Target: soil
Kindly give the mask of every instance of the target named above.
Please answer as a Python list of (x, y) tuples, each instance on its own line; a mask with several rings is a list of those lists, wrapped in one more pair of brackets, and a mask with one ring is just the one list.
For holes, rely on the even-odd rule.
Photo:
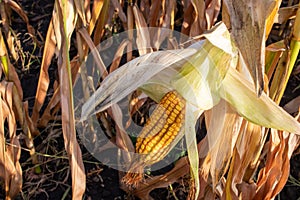
[[(69, 172), (69, 166), (66, 153), (65, 154), (60, 122), (54, 121), (46, 128), (41, 130), (41, 135), (34, 139), (37, 152), (49, 155), (56, 155), (52, 157), (39, 156), (41, 163), (42, 173), (36, 174), (33, 167), (30, 163), (28, 152), (22, 150), (22, 156), (21, 161), (23, 172), (23, 187), (22, 192), (16, 199), (71, 199), (71, 178)], [(105, 200), (130, 199), (138, 199), (131, 196), (120, 189), (119, 184), (118, 171), (107, 167), (91, 156), (82, 145), (84, 163), (87, 176), (87, 188), (83, 199), (101, 199)], [(26, 33), (26, 26), (16, 12), (13, 12), (12, 27), (18, 34), (21, 42), (22, 50), (26, 55), (24, 63), (20, 62), (16, 64), (22, 85), (24, 94), (24, 100), (29, 101), (29, 110), (31, 113), (34, 102), (35, 93), (39, 76), (39, 65), (42, 58), (43, 46), (39, 47), (35, 49), (30, 38)], [(28, 15), (31, 24), (37, 32), (37, 35), (42, 35), (37, 39), (42, 42), (46, 35), (48, 26), (51, 18), (53, 6), (53, 1), (44, 1), (40, 0), (34, 1), (24, 1), (18, 0), (17, 2), (21, 5)], [(156, 189), (151, 194), (155, 199), (186, 199), (186, 192), (182, 184), (173, 184), (173, 190), (167, 189)], [(295, 200), (300, 198), (300, 185), (288, 183), (279, 195), (277, 199), (284, 199)], [(300, 95), (300, 89), (295, 90), (300, 84), (300, 74), (293, 76), (289, 83), (288, 88), (283, 100), (284, 103)], [(291, 174), (295, 179), (300, 180), (300, 153), (291, 159)], [(49, 75), (51, 80), (50, 89), (52, 86), (53, 82), (57, 77), (56, 67), (54, 65), (49, 68)], [(4, 199), (3, 188), (0, 194), (0, 199)], [(51, 88), (48, 92), (50, 98), (53, 92)], [(34, 60), (32, 64), (28, 65), (28, 62)], [(174, 198), (173, 192), (177, 195)]]

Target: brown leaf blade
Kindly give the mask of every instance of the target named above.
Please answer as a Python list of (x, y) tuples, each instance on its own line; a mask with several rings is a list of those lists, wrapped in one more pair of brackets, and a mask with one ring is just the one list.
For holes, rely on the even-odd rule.
[[(18, 139), (16, 135), (16, 121), (13, 109), (12, 99), (13, 91), (12, 93), (13, 88), (13, 84), (2, 81), (0, 84), (0, 145), (0, 175), (4, 180), (5, 189), (6, 195), (6, 199), (14, 199), (21, 190), (22, 184), (22, 171), (21, 166), (19, 162), (21, 151), (20, 144)], [(8, 136), (7, 136), (10, 142), (6, 144), (5, 133), (4, 125), (6, 120), (8, 126), (6, 131)]]
[(299, 136), (293, 135), (289, 133), (280, 131), (272, 130), (271, 133), (271, 139), (269, 147), (269, 152), (267, 156), (266, 166), (261, 170), (258, 176), (257, 189), (255, 199), (263, 198), (268, 199), (273, 199), (281, 191), (285, 184), (288, 178), (289, 174), (290, 164), (290, 160), (292, 153), (296, 148), (299, 141)]
[(142, 14), (138, 8), (137, 6), (133, 6), (133, 11), (135, 22), (136, 27), (137, 31), (137, 37), (136, 42), (140, 55), (144, 55), (144, 54), (152, 52), (151, 45), (149, 40), (150, 36), (149, 31), (148, 31), (146, 22)]
[(208, 130), (207, 134), (209, 146), (210, 160), (210, 172), (212, 176), (212, 181), (214, 188), (220, 179), (220, 177), (224, 175), (224, 170), (228, 161), (229, 161), (232, 155), (234, 146), (237, 140), (242, 119), (235, 111), (231, 109), (228, 103), (222, 100), (208, 113), (206, 111), (206, 119), (208, 115), (210, 115), (207, 120), (208, 122)]
[(52, 22), (53, 24), (53, 19), (52, 19), (48, 28), (45, 44), (42, 61), (38, 84), (35, 99), (35, 101), (31, 118), (32, 118), (32, 123), (36, 125), (39, 118), (39, 112), (45, 100), (50, 81), (49, 78), (48, 69), (50, 65), (52, 57), (54, 56), (56, 46), (56, 42), (53, 29)]
[(267, 0), (262, 2), (255, 0), (248, 1), (246, 0), (224, 0), (225, 4), (229, 12), (233, 38), (237, 45), (247, 66), (254, 81), (256, 88), (257, 95), (259, 96), (263, 90), (264, 86), (264, 82), (263, 78), (265, 61), (265, 23), (268, 13), (268, 11), (272, 5), (272, 1)]
[(59, 52), (58, 58), (58, 62), (60, 85), (61, 102), (62, 114), (62, 125), (65, 148), (68, 154), (72, 177), (72, 199), (81, 199), (85, 191), (86, 183), (86, 179), (84, 167), (82, 158), (82, 154), (78, 143), (76, 137), (75, 122), (73, 101), (72, 82), (71, 69), (69, 55), (69, 46), (71, 35), (74, 30), (76, 23), (77, 14), (75, 11), (75, 3), (72, 1), (55, 1), (55, 12), (57, 12), (57, 17), (56, 22), (59, 28), (58, 30), (54, 30), (57, 40), (61, 42), (58, 46)]

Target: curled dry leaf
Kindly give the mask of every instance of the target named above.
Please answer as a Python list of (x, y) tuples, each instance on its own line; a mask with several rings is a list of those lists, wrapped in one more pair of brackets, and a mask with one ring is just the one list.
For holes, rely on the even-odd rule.
[[(0, 84), (0, 137), (0, 177), (4, 178), (4, 183), (6, 195), (6, 199), (11, 199), (15, 198), (20, 191), (22, 186), (22, 171), (21, 166), (19, 162), (21, 151), (21, 147), (18, 139), (16, 135), (16, 121), (13, 109), (13, 105), (12, 101), (13, 97), (13, 83), (9, 83), (3, 80)], [(7, 127), (5, 124), (7, 121)]]
[[(274, 43), (266, 47), (265, 67), (265, 68), (268, 79), (270, 81), (275, 71), (276, 67), (279, 62), (279, 61), (282, 56), (284, 51), (287, 51), (285, 44), (284, 46), (284, 41), (281, 40), (281, 41)], [(277, 82), (274, 79), (272, 82), (274, 81)]]
[(266, 164), (264, 168), (259, 172), (258, 176), (256, 194), (254, 199), (266, 198), (264, 199), (274, 199), (278, 193), (282, 190), (287, 180), (289, 175), (290, 163), (290, 159), (293, 151), (298, 147), (300, 139), (299, 135), (295, 135), (282, 131), (272, 130), (271, 133), (270, 143), (266, 160)]
[(0, 53), (1, 63), (2, 69), (5, 75), (6, 80), (14, 82), (15, 86), (16, 86), (21, 99), (23, 99), (23, 92), (20, 81), (18, 77), (18, 75), (13, 65), (12, 65), (8, 56), (8, 51), (6, 48), (5, 41), (4, 43), (5, 38), (3, 36), (2, 32), (0, 32)]
[(30, 34), (32, 38), (33, 37), (35, 41), (37, 41), (35, 37), (35, 31), (33, 27), (29, 24), (29, 20), (25, 12), (24, 11), (15, 1), (11, 0), (8, 0), (4, 2), (6, 3), (14, 10), (19, 14), (26, 24), (27, 26), (27, 30)]
[[(119, 46), (114, 56), (113, 61), (110, 67), (110, 71), (109, 71), (110, 73), (117, 69), (119, 67), (121, 60), (122, 56), (124, 52), (125, 47), (127, 47), (128, 50), (128, 44), (129, 46), (130, 42), (129, 40), (123, 40), (121, 44)], [(130, 52), (127, 52), (127, 56), (128, 54)]]
[(217, 20), (217, 18), (219, 14), (221, 7), (221, 1), (219, 0), (208, 0), (210, 1), (205, 1), (206, 9), (206, 14), (205, 14), (207, 25), (207, 29), (209, 29), (214, 26), (214, 25)]
[(87, 21), (86, 14), (84, 6), (84, 1), (76, 0), (74, 0), (76, 11), (76, 12), (80, 18), (83, 25), (85, 28), (87, 25)]
[(207, 25), (204, 14), (205, 12), (205, 2), (203, 1), (191, 0), (191, 3), (194, 9), (194, 13), (195, 11), (193, 22), (191, 23), (190, 34), (189, 34), (191, 37), (196, 36), (203, 33), (206, 29), (207, 31)]
[(205, 32), (205, 31), (210, 29), (215, 23), (217, 19), (218, 13), (219, 15), (221, 5), (221, 1), (220, 0), (216, 0), (204, 1), (202, 0), (198, 1), (190, 0), (185, 2), (184, 20), (181, 32), (188, 35), (192, 37), (197, 36)]
[[(240, 187), (248, 187), (247, 182), (251, 182), (251, 178), (253, 174), (253, 168), (256, 168), (258, 161), (257, 156), (259, 156), (264, 143), (265, 136), (266, 134), (263, 129), (259, 126), (243, 120), (243, 121), (239, 130), (239, 135), (234, 147), (234, 151), (232, 155), (232, 159), (229, 170), (226, 183), (226, 189), (224, 190), (222, 195), (227, 198), (237, 199), (242, 191)], [(245, 199), (251, 199), (249, 196)], [(251, 173), (249, 176), (249, 172)]]

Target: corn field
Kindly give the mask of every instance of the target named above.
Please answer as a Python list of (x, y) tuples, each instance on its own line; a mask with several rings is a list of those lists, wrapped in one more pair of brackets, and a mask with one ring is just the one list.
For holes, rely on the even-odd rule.
[[(298, 0), (148, 0), (85, 0), (57, 0), (53, 2), (5, 0), (0, 2), (1, 25), (0, 40), (0, 116), (0, 198), (11, 199), (198, 199), (282, 199), (287, 198), (281, 191), (290, 184), (296, 189), (291, 198), (300, 199), (300, 176), (293, 177), (291, 171), (291, 160), (299, 155), (300, 133), (300, 71), (298, 55), (300, 46), (300, 5)], [(112, 184), (121, 192), (117, 198), (114, 194), (97, 193), (97, 188)], [(115, 175), (107, 173), (104, 181), (104, 170), (116, 169)], [(167, 159), (173, 160), (162, 167), (154, 168)], [(96, 127), (101, 127), (104, 131), (102, 137)], [(136, 125), (141, 128), (136, 132), (131, 128)], [(114, 175), (117, 183), (109, 183)], [(113, 147), (115, 152), (105, 156)], [(112, 57), (108, 65), (106, 58)], [(97, 155), (104, 159), (99, 161)]]

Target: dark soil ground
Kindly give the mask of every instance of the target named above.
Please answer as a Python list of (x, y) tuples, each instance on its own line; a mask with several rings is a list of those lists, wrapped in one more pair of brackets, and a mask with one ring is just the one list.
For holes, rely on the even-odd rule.
[[(22, 150), (22, 155), (21, 162), (23, 170), (23, 187), (22, 192), (16, 199), (71, 199), (71, 179), (69, 171), (67, 156), (64, 150), (64, 145), (61, 131), (60, 122), (56, 121), (50, 124), (47, 128), (41, 130), (41, 135), (35, 139), (36, 150), (40, 153), (39, 157), (41, 162), (42, 173), (38, 174), (34, 174), (34, 169), (30, 162), (28, 153)], [(102, 199), (106, 200), (129, 199), (137, 199), (123, 192), (119, 187), (118, 171), (107, 167), (103, 165), (89, 154), (82, 145), (83, 156), (87, 178), (87, 187), (84, 199)], [(18, 34), (21, 42), (22, 50), (25, 54), (25, 61), (14, 65), (19, 66), (17, 69), (22, 83), (24, 94), (24, 99), (29, 101), (30, 112), (33, 106), (35, 93), (39, 76), (39, 68), (42, 56), (43, 47), (38, 47), (34, 50), (31, 39), (26, 33), (26, 26), (18, 15), (13, 12), (12, 27)], [(38, 39), (42, 42), (46, 35), (47, 30), (51, 17), (53, 6), (53, 1), (43, 1), (39, 0), (35, 1), (24, 1), (18, 0), (28, 15), (30, 22), (38, 33)], [(293, 156), (291, 163), (291, 176), (298, 180), (298, 184), (289, 182), (278, 197), (278, 199), (295, 200), (300, 198), (300, 154)], [(154, 199), (185, 199), (187, 190), (182, 184), (174, 184), (173, 190), (167, 189), (156, 189), (151, 193)], [(292, 76), (283, 100), (283, 104), (300, 95), (300, 74)], [(49, 70), (50, 79), (52, 85), (57, 76), (55, 64)], [(0, 193), (0, 199), (4, 199), (3, 189)], [(53, 91), (49, 89), (49, 99)], [(35, 61), (29, 65), (28, 62)], [(175, 193), (176, 197), (172, 194)]]

